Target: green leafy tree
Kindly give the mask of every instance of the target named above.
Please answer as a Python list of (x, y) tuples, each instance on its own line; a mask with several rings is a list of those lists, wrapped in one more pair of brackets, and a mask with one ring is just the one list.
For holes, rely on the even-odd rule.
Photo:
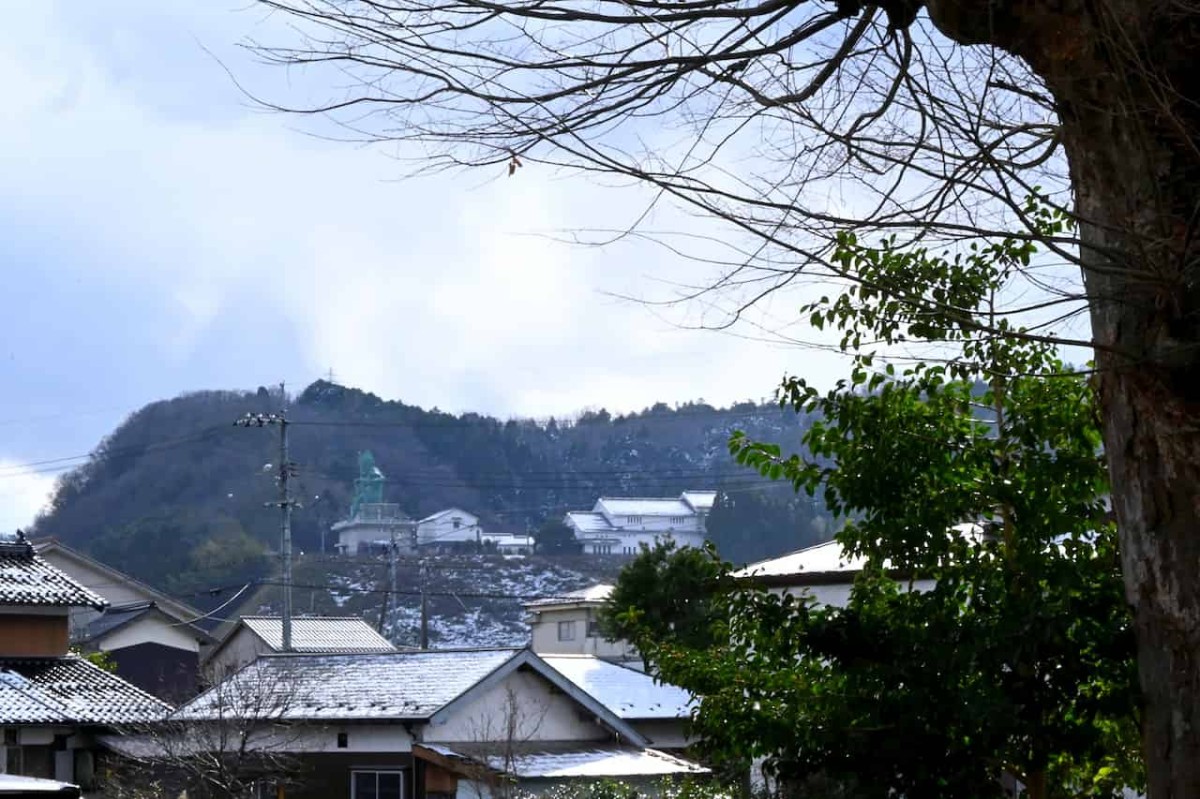
[[(784, 455), (778, 446), (735, 436), (730, 444), (739, 461), (808, 492), (823, 491), (830, 508), (848, 521), (836, 537), (846, 551), (867, 560), (846, 607), (817, 606), (807, 598), (750, 590), (728, 596), (727, 642), (715, 648), (689, 648), (671, 640), (657, 650), (662, 675), (704, 697), (697, 722), (717, 754), (732, 758), (766, 757), (768, 768), (791, 785), (819, 774), (853, 780), (867, 796), (999, 797), (1004, 772), (1021, 779), (1031, 799), (1118, 796), (1125, 785), (1141, 785), (1134, 640), (1123, 594), (1114, 526), (1106, 507), (1107, 486), (1091, 387), (1058, 359), (1052, 342), (983, 333), (1007, 324), (992, 315), (996, 295), (1034, 254), (1033, 246), (1012, 239), (954, 255), (864, 245), (844, 235), (837, 255), (875, 279), (807, 308), (814, 324), (837, 327), (855, 360), (851, 378), (825, 394), (798, 378), (784, 382), (782, 403), (821, 417), (804, 437), (808, 452)], [(890, 364), (878, 370), (864, 340), (891, 344), (915, 337), (941, 342), (946, 360), (898, 371)], [(920, 286), (946, 300), (947, 313), (932, 314), (887, 286)]]
[(581, 546), (575, 537), (573, 530), (559, 519), (550, 519), (543, 523), (534, 533), (536, 551), (541, 554), (578, 554), (581, 550)]
[(649, 666), (653, 666), (660, 648), (666, 644), (697, 650), (707, 649), (718, 641), (723, 621), (723, 606), (717, 595), (728, 565), (721, 562), (713, 549), (679, 548), (672, 540), (658, 541), (652, 549), (643, 545), (640, 554), (622, 569), (612, 593), (599, 615), (602, 630), (609, 638), (628, 640), (636, 646)]

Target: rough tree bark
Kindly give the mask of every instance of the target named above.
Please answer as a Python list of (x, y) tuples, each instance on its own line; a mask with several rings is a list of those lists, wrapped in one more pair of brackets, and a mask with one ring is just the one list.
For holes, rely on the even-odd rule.
[(1114, 506), (1119, 526), (1127, 597), (1134, 608), (1144, 702), (1144, 739), (1151, 799), (1200, 798), (1200, 360), (1200, 269), (1196, 252), (1200, 211), (1200, 8), (1185, 0), (1080, 0), (1004, 2), (934, 0), (928, 10), (940, 30), (962, 44), (992, 44), (1025, 59), (1044, 79), (1057, 104), (1080, 220), (1081, 256), (1097, 351), (1098, 380)]

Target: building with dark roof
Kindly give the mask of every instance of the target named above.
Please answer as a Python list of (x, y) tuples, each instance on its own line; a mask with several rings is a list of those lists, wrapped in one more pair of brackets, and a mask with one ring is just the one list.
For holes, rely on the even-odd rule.
[(61, 780), (91, 787), (94, 775), (98, 736), (122, 725), (147, 723), (164, 716), (172, 708), (124, 679), (68, 652), (70, 610), (79, 606), (100, 610), (108, 606), (104, 599), (45, 561), (22, 534), (0, 534), (0, 764), (6, 773)]
[(143, 689), (167, 701), (182, 701), (195, 695), (198, 688), (200, 662), (216, 639), (202, 625), (206, 616), (198, 609), (52, 538), (32, 541), (37, 556), (102, 599), (106, 607), (74, 606), (69, 610), (71, 644), (87, 652), (104, 652), (115, 665), (118, 674)]

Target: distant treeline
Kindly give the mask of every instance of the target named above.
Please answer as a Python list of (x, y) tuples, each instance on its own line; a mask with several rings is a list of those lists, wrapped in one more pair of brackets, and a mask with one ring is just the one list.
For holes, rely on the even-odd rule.
[[(590, 411), (571, 421), (501, 420), (473, 413), (458, 415), (413, 406), (320, 380), (286, 403), (292, 459), (298, 466), (293, 491), (302, 504), (292, 518), (297, 549), (318, 551), (329, 526), (347, 514), (361, 450), (370, 449), (387, 479), (385, 498), (416, 518), (455, 505), (479, 515), (486, 528), (524, 533), (569, 509), (590, 508), (598, 496), (674, 496), (686, 489), (717, 489), (726, 493), (712, 517), (712, 535), (725, 557), (738, 562), (774, 555), (820, 539), (829, 527), (823, 505), (736, 465), (727, 453), (726, 442), (735, 429), (795, 450), (808, 421), (776, 406), (748, 402), (721, 409), (697, 401), (673, 407), (660, 403), (640, 413), (613, 415), (604, 410)], [(278, 540), (278, 512), (263, 505), (276, 497), (277, 430), (234, 427), (233, 420), (247, 413), (278, 411), (286, 404), (278, 389), (252, 391), (205, 391), (153, 403), (134, 413), (105, 440), (86, 464), (62, 477), (48, 512), (37, 522), (37, 534), (57, 536), (152, 582), (177, 591), (196, 590), (220, 578), (240, 579)]]

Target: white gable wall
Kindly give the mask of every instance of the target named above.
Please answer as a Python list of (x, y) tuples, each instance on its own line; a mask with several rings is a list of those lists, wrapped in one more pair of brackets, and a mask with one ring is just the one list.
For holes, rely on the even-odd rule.
[(516, 731), (511, 737), (514, 744), (529, 741), (599, 741), (609, 738), (609, 732), (594, 720), (593, 715), (538, 674), (519, 669), (481, 695), (454, 705), (444, 721), (427, 725), (422, 733), (422, 740), (440, 743), (479, 743), (493, 741), (501, 744), (508, 741), (508, 718), (515, 718)]
[(193, 636), (189, 635), (189, 628), (176, 625), (164, 617), (151, 613), (104, 636), (98, 642), (99, 648), (108, 651), (145, 643), (154, 643), (191, 652), (198, 652), (200, 648), (199, 643)]
[(417, 534), (419, 544), (442, 544), (454, 542), (475, 542), (480, 540), (482, 533), (477, 516), (457, 508), (452, 508), (434, 518), (423, 520), (418, 523)]
[(244, 625), (239, 625), (231, 635), (220, 646), (205, 666), (205, 672), (211, 679), (220, 680), (256, 659), (260, 655), (271, 651), (264, 641)]

